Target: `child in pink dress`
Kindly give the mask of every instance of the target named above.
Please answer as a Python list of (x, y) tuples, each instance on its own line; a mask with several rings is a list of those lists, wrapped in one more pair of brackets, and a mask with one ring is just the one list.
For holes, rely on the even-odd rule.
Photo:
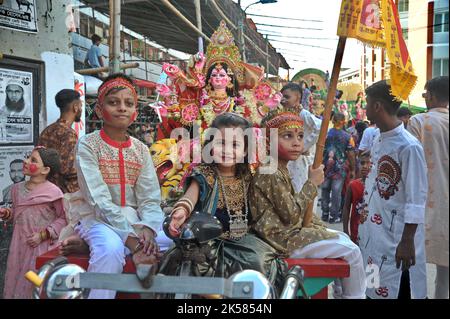
[(36, 257), (54, 248), (57, 243), (59, 233), (66, 223), (63, 205), (63, 193), (57, 186), (46, 179), (60, 169), (60, 158), (57, 150), (37, 147), (32, 152), (29, 158), (24, 161), (23, 173), (30, 177), (29, 181), (19, 182), (12, 187), (12, 209), (6, 208), (0, 208), (0, 218), (13, 221), (14, 229), (10, 246), (5, 279), (4, 298), (9, 299), (15, 298), (22, 299), (31, 298), (33, 285), (25, 279), (24, 274), (30, 270), (35, 270), (35, 263)]

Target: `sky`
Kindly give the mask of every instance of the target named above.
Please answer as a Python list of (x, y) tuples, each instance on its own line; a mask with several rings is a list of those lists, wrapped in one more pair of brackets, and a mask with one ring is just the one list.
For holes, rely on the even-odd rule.
[[(338, 39), (336, 33), (341, 1), (337, 0), (278, 0), (278, 3), (266, 4), (256, 4), (248, 8), (246, 14), (257, 24), (258, 31), (263, 34), (273, 34), (278, 36), (269, 36), (269, 40), (272, 46), (283, 55), (293, 70), (289, 71), (291, 77), (296, 73), (305, 68), (317, 68), (324, 71), (329, 70), (331, 75)], [(359, 69), (361, 49), (362, 45), (354, 39), (347, 39), (343, 61), (341, 68)], [(300, 21), (253, 16), (249, 14), (254, 14), (287, 18), (314, 20), (319, 21)], [(241, 0), (241, 5), (243, 9), (258, 0)], [(286, 38), (279, 36), (296, 37), (309, 37), (321, 39), (308, 39)], [(291, 27), (287, 28), (258, 25), (257, 23)], [(307, 30), (298, 28), (322, 29), (320, 30)], [(285, 76), (287, 72), (280, 71), (280, 75)], [(292, 44), (299, 43), (304, 45)], [(237, 3), (237, 0), (232, 0)]]

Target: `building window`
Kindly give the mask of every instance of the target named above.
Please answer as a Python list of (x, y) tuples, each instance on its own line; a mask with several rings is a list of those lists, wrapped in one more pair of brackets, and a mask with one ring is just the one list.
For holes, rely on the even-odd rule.
[(449, 12), (445, 12), (443, 13), (436, 13), (434, 16), (434, 32), (437, 33), (444, 32), (448, 32), (449, 30)]
[(448, 58), (444, 59), (434, 59), (433, 62), (433, 78), (439, 76), (448, 76), (449, 73)]
[(402, 28), (402, 32), (403, 38), (404, 40), (408, 40), (408, 29), (404, 28), (403, 30)]
[(409, 0), (399, 0), (398, 3), (398, 11), (401, 12), (408, 12), (409, 10)]
[(89, 18), (86, 14), (80, 13), (80, 23), (79, 30), (80, 35), (84, 36), (85, 37), (89, 37)]

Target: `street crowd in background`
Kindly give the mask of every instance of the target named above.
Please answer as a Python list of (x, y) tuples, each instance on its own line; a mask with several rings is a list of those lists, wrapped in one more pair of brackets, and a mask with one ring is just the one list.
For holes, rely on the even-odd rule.
[[(247, 140), (239, 135), (230, 145), (219, 137), (212, 137), (207, 143), (224, 146), (224, 152), (213, 152), (214, 164), (202, 163), (191, 171), (184, 194), (170, 210), (170, 227), (164, 232), (162, 225), (165, 216), (160, 206), (160, 187), (150, 152), (151, 140), (140, 141), (128, 135), (128, 128), (136, 118), (137, 95), (132, 82), (126, 75), (117, 74), (106, 78), (99, 89), (96, 112), (104, 127), (79, 139), (71, 126), (81, 118), (80, 94), (73, 90), (62, 90), (54, 97), (62, 116), (41, 133), (38, 145), (23, 163), (23, 173), (28, 179), (18, 181), (8, 192), (13, 208), (0, 208), (0, 217), (15, 224), (9, 252), (4, 291), (4, 298), (30, 298), (32, 285), (24, 279), (24, 273), (34, 268), (36, 257), (58, 246), (61, 254), (90, 253), (89, 272), (121, 273), (126, 255), (131, 254), (135, 265), (161, 263), (160, 273), (175, 274), (177, 264), (170, 261), (178, 255), (171, 242), (194, 210), (208, 211), (219, 219), (228, 234), (212, 245), (216, 257), (226, 255), (216, 265), (200, 275), (213, 276), (223, 266), (222, 273), (228, 276), (240, 269), (251, 268), (263, 272), (278, 288), (283, 274), (283, 258), (344, 258), (350, 265), (350, 277), (336, 281), (332, 291), (336, 298), (448, 298), (448, 180), (449, 176), (448, 157), (448, 76), (438, 77), (426, 82), (423, 95), (428, 111), (415, 115), (392, 96), (389, 83), (384, 81), (377, 82), (358, 95), (358, 105), (352, 113), (339, 101), (343, 91), (337, 92), (324, 148), (322, 165), (312, 169), (323, 113), (317, 113), (313, 96), (315, 88), (304, 83), (287, 83), (281, 90), (281, 104), (277, 110), (266, 115), (260, 127), (278, 129), (279, 144), (278, 169), (274, 174), (256, 174), (234, 160), (238, 157), (246, 158)], [(252, 123), (229, 108), (209, 124), (218, 130), (252, 127)], [(211, 65), (210, 96), (218, 97), (230, 87), (225, 63)], [(426, 262), (437, 265), (435, 296), (428, 296), (426, 286)], [(320, 201), (310, 228), (299, 227), (307, 208), (317, 196)], [(366, 283), (366, 265), (379, 266), (380, 284), (374, 287)], [(115, 291), (92, 290), (89, 298), (114, 298)], [(343, 232), (332, 231), (326, 224), (343, 223)], [(77, 210), (78, 218), (67, 214), (67, 210)]]

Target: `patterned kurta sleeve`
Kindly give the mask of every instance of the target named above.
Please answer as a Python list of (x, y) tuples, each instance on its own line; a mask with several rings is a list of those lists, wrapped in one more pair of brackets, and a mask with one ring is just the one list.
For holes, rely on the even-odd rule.
[(316, 144), (319, 136), (321, 125), (321, 120), (317, 118), (312, 114), (309, 112), (305, 110), (301, 111), (301, 115), (304, 121), (304, 125), (308, 127), (311, 130), (309, 135), (304, 137), (304, 150), (306, 151), (310, 149), (314, 144)]
[(60, 233), (63, 228), (67, 225), (67, 220), (66, 222), (64, 207), (63, 203), (63, 199), (62, 198), (53, 202), (53, 207), (55, 210), (55, 214), (56, 218), (47, 228), (50, 234), (52, 240), (54, 240), (58, 239)]
[(77, 142), (77, 137), (75, 133), (67, 131), (64, 135), (63, 140), (64, 142), (60, 152), (61, 162), (61, 173), (62, 177), (65, 181), (66, 186), (69, 192), (74, 192), (78, 190), (77, 179), (77, 174), (76, 169), (74, 165), (75, 159), (75, 150)]
[(121, 211), (121, 207), (113, 203), (111, 194), (105, 182), (99, 169), (99, 165), (95, 150), (85, 141), (85, 137), (82, 137), (79, 141), (77, 148), (76, 165), (79, 186), (84, 198), (95, 210), (96, 215), (113, 227), (116, 232), (121, 238), (124, 243), (129, 235), (137, 236), (124, 215)]
[(164, 214), (161, 209), (160, 205), (161, 199), (161, 193), (159, 184), (152, 160), (149, 153), (146, 149), (143, 149), (144, 164), (135, 186), (135, 192), (138, 206), (137, 211), (142, 222), (135, 223), (134, 225), (143, 225), (153, 229), (157, 233), (161, 226), (164, 218)]
[(411, 117), (408, 123), (407, 130), (415, 137), (420, 141), (422, 141), (421, 127), (420, 122), (418, 118), (413, 116), (414, 117)]
[(51, 180), (52, 182), (56, 182), (64, 192), (75, 192), (78, 190), (77, 175), (76, 169), (74, 164), (75, 162), (75, 150), (78, 138), (75, 132), (62, 124), (54, 123), (43, 131), (39, 137), (38, 144), (50, 148), (55, 148), (59, 152), (61, 163), (61, 169), (59, 173), (60, 181), (59, 179)]
[(426, 162), (423, 149), (420, 145), (416, 144), (408, 146), (400, 152), (400, 160), (402, 164), (402, 177), (405, 188), (405, 192), (406, 196), (405, 201), (405, 218), (404, 222), (407, 224), (420, 224), (424, 223), (425, 217), (425, 209), (427, 197), (428, 186)]
[(259, 175), (259, 180), (255, 182), (255, 187), (260, 188), (260, 190), (272, 204), (274, 213), (278, 215), (281, 221), (285, 224), (297, 224), (303, 216), (305, 210), (308, 205), (314, 198), (317, 193), (316, 189), (309, 180), (305, 183), (301, 191), (293, 196), (292, 191), (292, 186), (278, 173), (270, 174)]

